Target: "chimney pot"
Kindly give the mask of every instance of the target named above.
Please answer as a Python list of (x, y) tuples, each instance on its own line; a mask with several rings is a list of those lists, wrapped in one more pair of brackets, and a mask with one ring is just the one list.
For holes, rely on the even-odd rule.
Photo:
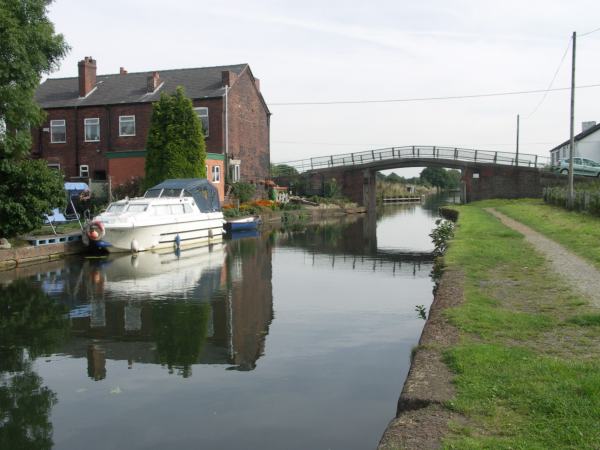
[(90, 56), (86, 56), (83, 60), (78, 62), (79, 97), (85, 97), (93, 89), (96, 84), (96, 61)]
[(155, 70), (152, 74), (147, 77), (147, 92), (154, 92), (159, 85), (160, 83), (160, 77), (158, 72)]
[(234, 72), (230, 71), (222, 71), (222, 86), (232, 86), (232, 85), (235, 81), (237, 77), (237, 76)]

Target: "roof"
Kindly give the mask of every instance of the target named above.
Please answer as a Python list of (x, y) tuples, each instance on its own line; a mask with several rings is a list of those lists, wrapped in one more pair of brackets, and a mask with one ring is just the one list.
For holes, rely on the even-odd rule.
[(113, 104), (142, 103), (158, 101), (162, 92), (173, 93), (177, 86), (183, 86), (188, 97), (192, 99), (222, 97), (225, 91), (222, 84), (222, 71), (230, 71), (239, 76), (248, 66), (247, 64), (231, 65), (199, 68), (179, 69), (158, 71), (161, 85), (152, 93), (146, 93), (147, 79), (154, 71), (120, 74), (98, 75), (96, 79), (96, 87), (85, 97), (79, 98), (79, 77), (48, 79), (38, 87), (35, 97), (40, 106), (45, 109), (50, 108), (84, 106), (95, 106)]
[[(600, 130), (600, 123), (574, 136), (574, 139), (576, 142), (586, 137), (591, 134), (595, 133), (596, 131)], [(550, 152), (552, 152), (561, 148), (566, 145), (570, 144), (570, 139), (565, 141), (559, 145), (551, 149)]]

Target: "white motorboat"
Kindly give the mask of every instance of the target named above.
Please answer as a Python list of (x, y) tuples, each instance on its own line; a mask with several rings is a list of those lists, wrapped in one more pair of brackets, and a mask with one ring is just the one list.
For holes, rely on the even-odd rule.
[(220, 207), (217, 189), (205, 179), (171, 179), (149, 189), (143, 197), (123, 200), (111, 203), (103, 213), (95, 217), (86, 224), (83, 241), (98, 248), (105, 248), (110, 252), (133, 252), (216, 243), (222, 240), (224, 220)]

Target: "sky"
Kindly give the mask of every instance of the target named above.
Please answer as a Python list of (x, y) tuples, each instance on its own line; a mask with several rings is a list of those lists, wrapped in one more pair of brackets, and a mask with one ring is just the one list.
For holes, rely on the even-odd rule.
[[(271, 111), (271, 162), (282, 162), (318, 156), (404, 145), (432, 145), (510, 151), (515, 150), (517, 113), (520, 117), (520, 152), (543, 155), (569, 137), (570, 91), (451, 100), (325, 105), (280, 105), (276, 103), (381, 100), (453, 96), (547, 89), (571, 86), (571, 33), (576, 30), (576, 85), (600, 84), (600, 31), (582, 36), (600, 27), (600, 1), (479, 0), (365, 1), (280, 1), (128, 0), (55, 0), (48, 10), (57, 32), (62, 33), (72, 49), (52, 77), (77, 76), (77, 62), (87, 55), (96, 58), (99, 74), (118, 73), (120, 65), (131, 72), (248, 63), (254, 75), (261, 80), (261, 91)], [(576, 89), (575, 132), (581, 132), (581, 121), (600, 121), (600, 87)]]

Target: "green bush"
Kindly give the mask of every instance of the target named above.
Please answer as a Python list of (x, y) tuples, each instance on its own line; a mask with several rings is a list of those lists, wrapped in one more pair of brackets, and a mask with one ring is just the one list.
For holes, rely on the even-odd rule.
[(0, 236), (11, 237), (31, 231), (42, 226), (44, 220), (43, 213), (49, 213), (54, 208), (64, 207), (66, 203), (66, 195), (64, 189), (62, 174), (55, 170), (48, 168), (46, 161), (40, 160), (24, 160), (20, 161), (6, 160), (0, 160), (0, 178), (2, 182), (0, 186)]
[[(600, 189), (597, 185), (592, 183), (592, 184), (580, 186), (574, 192), (574, 196), (573, 209), (582, 212), (587, 212), (594, 215), (600, 216)], [(566, 208), (568, 207), (567, 196), (568, 196), (567, 189), (563, 187), (550, 187), (543, 190), (543, 198), (546, 203)]]
[(256, 188), (253, 184), (242, 182), (232, 183), (232, 193), (241, 203), (245, 203), (251, 200), (256, 192)]

